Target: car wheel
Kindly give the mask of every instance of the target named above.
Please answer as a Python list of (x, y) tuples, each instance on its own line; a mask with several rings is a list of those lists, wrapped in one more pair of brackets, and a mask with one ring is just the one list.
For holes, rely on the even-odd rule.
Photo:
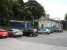
[(4, 37), (1, 38), (3, 39), (8, 38), (8, 36), (4, 36)]
[(51, 34), (49, 32), (46, 34)]
[(4, 37), (7, 38), (8, 38), (8, 36)]
[(38, 34), (32, 34), (29, 36), (34, 37), (38, 36), (36, 35)]
[(63, 32), (61, 29), (60, 32)]
[(22, 37), (24, 35), (18, 35), (18, 37)]

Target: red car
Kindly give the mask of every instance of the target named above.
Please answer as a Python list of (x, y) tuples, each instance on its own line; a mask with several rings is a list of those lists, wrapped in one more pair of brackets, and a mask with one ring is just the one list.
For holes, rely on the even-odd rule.
[(0, 29), (0, 37), (8, 37), (9, 36), (9, 32), (4, 29)]

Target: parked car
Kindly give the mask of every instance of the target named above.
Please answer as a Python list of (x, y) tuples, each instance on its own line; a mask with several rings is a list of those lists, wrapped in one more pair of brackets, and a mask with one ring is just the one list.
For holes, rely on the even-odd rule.
[(38, 35), (37, 33), (37, 29), (26, 29), (22, 32), (25, 34), (22, 35), (27, 36), (29, 36), (34, 37)]
[(51, 27), (44, 27), (46, 28), (42, 28), (38, 29), (38, 33), (45, 33), (49, 34), (53, 32), (53, 31)]
[(53, 28), (53, 31), (56, 32), (63, 32), (63, 29), (59, 28)]
[(0, 29), (0, 37), (4, 37), (2, 38), (7, 37), (9, 36), (9, 32), (8, 31), (4, 29)]
[(15, 37), (19, 36), (22, 36), (23, 35), (23, 31), (19, 29), (11, 28), (13, 29), (8, 30), (11, 32), (12, 36), (17, 36)]

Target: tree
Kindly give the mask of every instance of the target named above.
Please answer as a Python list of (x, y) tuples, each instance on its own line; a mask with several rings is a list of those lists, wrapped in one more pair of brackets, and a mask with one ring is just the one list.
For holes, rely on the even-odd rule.
[(8, 0), (0, 0), (0, 16), (4, 16), (7, 17), (8, 15), (8, 11), (7, 13), (8, 7), (7, 3), (8, 5)]
[(0, 0), (0, 20), (1, 26), (4, 26), (9, 25), (5, 23), (7, 22), (8, 24), (7, 20), (8, 22), (8, 0)]
[(14, 2), (13, 0), (8, 0), (8, 15), (11, 19), (14, 15), (13, 12), (12, 8), (13, 10), (13, 6)]
[(29, 17), (30, 19), (30, 16), (34, 16), (35, 19), (41, 17), (43, 14), (45, 17), (45, 12), (43, 8), (38, 2), (31, 0), (30, 0), (26, 3), (23, 2), (23, 0), (0, 0), (0, 16), (4, 16), (8, 18), (9, 16), (11, 18), (22, 19), (23, 16), (26, 16), (28, 18)]
[(18, 0), (14, 2), (12, 12), (13, 10), (14, 17), (13, 15), (14, 18), (19, 20), (23, 20), (23, 15), (24, 9), (23, 11), (24, 7), (23, 8), (24, 4), (23, 0)]
[(65, 14), (65, 19), (67, 22), (67, 14)]
[(27, 10), (27, 14), (26, 12), (27, 16), (27, 18), (28, 18), (32, 16), (35, 18), (33, 19), (37, 19), (41, 17), (41, 16), (45, 16), (45, 12), (44, 9), (37, 1), (29, 0), (29, 1), (25, 3), (25, 6)]

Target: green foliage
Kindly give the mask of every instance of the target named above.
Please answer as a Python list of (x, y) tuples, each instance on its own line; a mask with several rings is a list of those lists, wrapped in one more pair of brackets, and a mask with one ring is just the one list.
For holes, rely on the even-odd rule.
[(13, 0), (0, 0), (0, 16), (4, 16), (8, 18), (8, 17), (12, 19), (16, 19), (23, 20), (24, 16), (25, 17), (28, 19), (28, 18), (31, 19), (32, 17), (32, 16), (36, 19), (37, 19), (44, 15), (45, 17), (45, 12), (43, 8), (38, 2), (34, 1), (29, 1), (25, 3), (24, 4), (23, 0), (15, 0), (17, 1)]
[(45, 16), (45, 12), (44, 9), (38, 2), (34, 1), (29, 1), (26, 3), (25, 4), (26, 9), (31, 13), (27, 13), (29, 17), (30, 16), (33, 16), (35, 20), (36, 19), (37, 19), (41, 17), (41, 16)]
[(7, 13), (8, 7), (7, 3), (8, 5), (8, 0), (0, 0), (0, 16), (4, 16), (7, 17), (8, 15), (8, 11)]
[(6, 24), (5, 25), (5, 20), (7, 20), (8, 16), (8, 0), (0, 0), (0, 19), (1, 17), (0, 22), (0, 26), (5, 26)]
[(23, 11), (24, 13), (23, 8), (24, 3), (23, 0), (16, 0), (18, 1), (13, 1), (12, 6), (12, 14), (11, 12), (12, 16), (11, 19), (15, 19), (22, 20), (23, 18)]

